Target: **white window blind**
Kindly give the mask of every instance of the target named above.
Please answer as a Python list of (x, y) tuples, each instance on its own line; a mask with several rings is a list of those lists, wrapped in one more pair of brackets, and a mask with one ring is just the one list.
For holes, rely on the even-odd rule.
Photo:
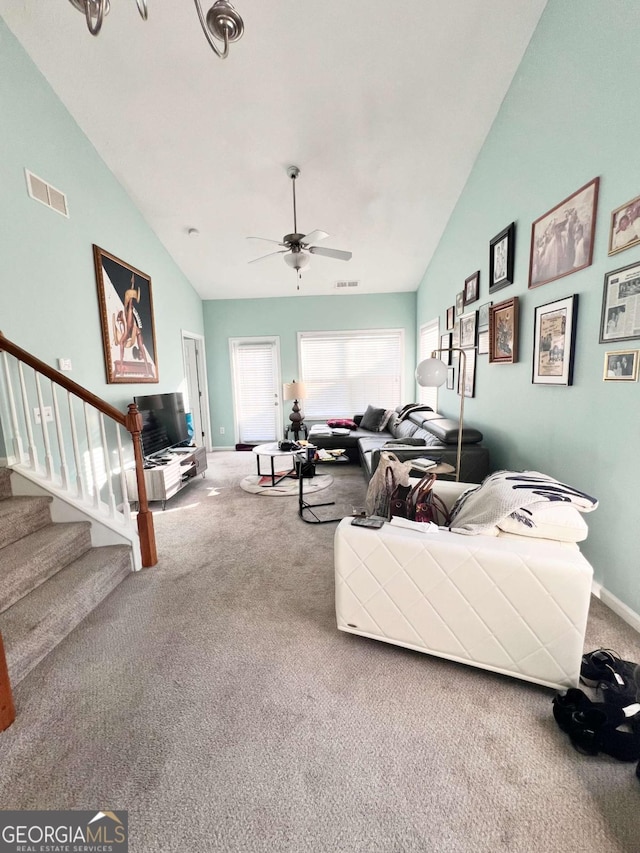
[[(439, 319), (435, 319), (421, 326), (419, 336), (419, 350), (418, 363), (427, 358), (431, 357), (431, 353), (440, 347), (439, 323)], [(422, 404), (430, 406), (434, 411), (438, 411), (438, 388), (418, 386), (418, 402)]]
[(322, 420), (332, 417), (352, 417), (356, 414), (364, 412), (369, 404), (385, 408), (394, 408), (402, 402), (402, 375), (404, 356), (404, 340), (403, 329), (358, 331), (298, 333), (299, 359), (302, 380), (305, 384), (307, 395), (304, 401), (304, 410), (306, 418)]
[(241, 443), (273, 441), (278, 437), (280, 430), (277, 423), (279, 418), (278, 371), (277, 349), (274, 340), (256, 341), (231, 340), (233, 382), (238, 438)]

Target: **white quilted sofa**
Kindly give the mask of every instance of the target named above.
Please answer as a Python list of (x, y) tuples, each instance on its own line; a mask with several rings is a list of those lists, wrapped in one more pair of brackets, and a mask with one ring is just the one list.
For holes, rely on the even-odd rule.
[[(590, 599), (593, 570), (576, 544), (505, 533), (494, 536), (457, 534), (443, 528), (427, 533), (386, 524), (378, 530), (354, 526), (348, 517), (339, 523), (335, 536), (335, 590), (337, 625), (339, 629), (558, 689), (577, 686)], [(436, 491), (449, 507), (467, 484), (438, 481)]]

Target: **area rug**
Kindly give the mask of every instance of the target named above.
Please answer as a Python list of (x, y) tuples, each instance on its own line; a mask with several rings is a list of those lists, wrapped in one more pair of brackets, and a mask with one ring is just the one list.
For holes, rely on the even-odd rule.
[[(255, 494), (275, 496), (298, 496), (299, 492), (299, 482), (297, 479), (289, 478), (284, 479), (274, 486), (268, 485), (261, 485), (260, 480), (264, 480), (264, 477), (259, 477), (256, 473), (245, 477), (241, 480), (240, 485), (243, 490), (250, 493)], [(334, 478), (330, 475), (318, 475), (311, 479), (305, 479), (303, 486), (303, 491), (305, 496), (326, 488), (332, 484)]]

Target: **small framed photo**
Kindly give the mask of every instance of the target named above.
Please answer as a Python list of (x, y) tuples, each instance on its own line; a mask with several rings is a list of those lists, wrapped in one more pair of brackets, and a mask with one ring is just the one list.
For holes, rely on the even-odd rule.
[[(467, 397), (475, 397), (475, 391), (476, 353), (475, 349), (464, 350), (464, 356), (460, 354), (458, 370), (458, 394)], [(464, 381), (464, 387), (461, 385)]]
[(455, 386), (455, 367), (448, 367), (447, 373), (446, 388), (449, 390), (454, 390)]
[(489, 277), (489, 293), (494, 292), (512, 283), (514, 279), (515, 233), (515, 222), (513, 222), (490, 240)]
[(452, 333), (449, 332), (442, 335), (440, 339), (440, 345), (441, 349), (446, 351), (440, 353), (440, 359), (445, 365), (450, 366), (452, 363), (452, 352), (450, 351), (452, 344)]
[(477, 348), (478, 354), (489, 354), (489, 333), (488, 329), (478, 333), (478, 343)]
[(446, 331), (452, 331), (454, 327), (455, 321), (455, 305), (448, 308), (446, 312)]
[(479, 298), (479, 292), (480, 272), (479, 270), (465, 280), (464, 297), (464, 304), (467, 305), (478, 300)]
[(640, 354), (640, 350), (626, 350), (628, 351), (606, 352), (605, 351), (603, 381), (637, 381), (638, 377), (638, 357)]
[(460, 291), (456, 296), (455, 308), (456, 312), (456, 316), (462, 315), (464, 308), (464, 291)]
[(518, 359), (518, 321), (519, 301), (517, 296), (490, 307), (489, 328), (489, 363), (515, 363)]
[(608, 254), (612, 255), (640, 243), (640, 195), (613, 211), (611, 217)]
[(595, 178), (542, 216), (532, 224), (529, 276), (529, 288), (537, 287), (585, 268), (592, 263), (593, 249), (599, 182), (599, 178)]
[(637, 263), (605, 273), (600, 335), (599, 342), (604, 343), (634, 339), (640, 337), (640, 323), (637, 318), (640, 314), (640, 263)]
[(533, 371), (532, 384), (560, 385), (572, 386), (578, 304), (578, 295), (573, 295), (535, 308), (533, 363)]
[[(455, 348), (460, 348), (460, 321), (456, 320), (452, 334), (452, 346), (455, 350)], [(457, 357), (457, 353), (454, 353), (454, 356)]]
[(107, 384), (126, 383), (131, 384), (159, 382), (151, 281), (149, 276), (94, 244), (93, 248)]
[(460, 347), (464, 349), (475, 347), (476, 343), (477, 317), (477, 312), (474, 311), (464, 315), (460, 318)]
[(489, 309), (493, 302), (488, 302), (481, 305), (478, 310), (478, 330), (480, 331), (488, 328), (489, 324)]

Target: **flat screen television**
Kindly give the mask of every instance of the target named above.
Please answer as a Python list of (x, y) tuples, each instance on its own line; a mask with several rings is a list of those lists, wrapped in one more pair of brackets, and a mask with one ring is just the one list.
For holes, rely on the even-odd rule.
[(142, 440), (144, 456), (151, 456), (189, 439), (183, 396), (181, 392), (168, 393), (138, 396), (134, 398), (143, 420)]

